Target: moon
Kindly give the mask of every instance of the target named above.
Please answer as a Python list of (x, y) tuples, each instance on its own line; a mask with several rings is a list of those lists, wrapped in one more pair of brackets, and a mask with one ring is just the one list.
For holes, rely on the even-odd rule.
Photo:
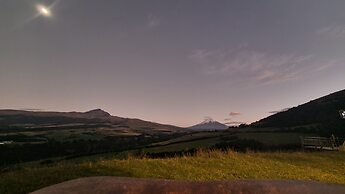
[(51, 12), (50, 9), (43, 5), (40, 4), (36, 6), (37, 9), (40, 15), (47, 17), (51, 16)]

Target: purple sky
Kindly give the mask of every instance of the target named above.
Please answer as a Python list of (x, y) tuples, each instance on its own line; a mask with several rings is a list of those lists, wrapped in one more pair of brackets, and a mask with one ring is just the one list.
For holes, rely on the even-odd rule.
[[(345, 82), (345, 0), (266, 0), (260, 1), (240, 0), (236, 1), (224, 0), (135, 0), (70, 0), (50, 1), (28, 0), (0, 0), (0, 108), (21, 109), (25, 108), (64, 111), (85, 111), (96, 108), (102, 108), (113, 115), (139, 118), (152, 121), (183, 126), (187, 126), (200, 122), (206, 116), (222, 122), (252, 122), (267, 116), (272, 112), (307, 102), (315, 98), (343, 89)], [(37, 13), (36, 4), (51, 5), (52, 17), (35, 16)]]

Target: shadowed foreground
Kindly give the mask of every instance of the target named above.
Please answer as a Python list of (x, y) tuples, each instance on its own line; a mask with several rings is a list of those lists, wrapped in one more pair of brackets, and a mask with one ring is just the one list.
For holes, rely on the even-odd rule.
[(193, 193), (204, 194), (273, 194), (322, 194), (326, 193), (339, 194), (345, 193), (345, 186), (306, 181), (283, 181), (273, 180), (257, 181), (253, 180), (243, 181), (222, 181), (200, 182), (177, 181), (160, 179), (141, 179), (135, 178), (113, 177), (101, 176), (103, 177), (93, 177), (76, 179), (50, 186), (34, 192), (32, 194), (67, 194), (71, 193), (78, 194), (105, 194), (109, 193), (122, 194), (166, 194), (170, 193), (179, 194), (189, 194)]

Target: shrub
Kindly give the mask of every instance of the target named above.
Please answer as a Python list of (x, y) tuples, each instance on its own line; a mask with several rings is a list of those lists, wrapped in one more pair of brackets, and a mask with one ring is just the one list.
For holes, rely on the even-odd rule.
[(345, 142), (339, 147), (339, 151), (345, 152)]

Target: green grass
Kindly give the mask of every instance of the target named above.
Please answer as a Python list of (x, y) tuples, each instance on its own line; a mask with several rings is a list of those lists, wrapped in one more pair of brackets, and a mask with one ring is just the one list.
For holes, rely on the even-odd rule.
[(208, 138), (220, 137), (221, 136), (227, 133), (221, 132), (194, 132), (196, 133), (188, 134), (187, 134), (183, 136), (177, 138), (169, 139), (170, 140), (154, 143), (153, 142), (152, 146), (162, 146), (176, 143), (183, 142), (191, 141), (199, 139)]
[[(123, 128), (108, 128), (104, 127), (100, 128), (75, 129), (55, 129), (53, 127), (48, 129), (45, 131), (26, 131), (10, 132), (6, 132), (0, 133), (0, 139), (5, 138), (11, 136), (19, 136), (23, 138), (27, 139), (26, 143), (37, 142), (37, 138), (45, 140), (53, 140), (61, 142), (68, 142), (80, 140), (91, 140), (95, 141), (102, 140), (107, 137), (112, 136), (121, 136), (119, 137), (128, 136), (135, 136), (140, 135), (140, 133), (136, 133), (132, 131), (129, 131)], [(17, 140), (13, 138), (9, 138), (9, 140), (14, 140), (12, 141), (17, 142)]]
[(177, 152), (192, 149), (204, 148), (208, 148), (212, 146), (221, 141), (220, 138), (216, 137), (217, 138), (211, 138), (196, 140), (195, 141), (193, 140), (186, 142), (177, 142), (176, 144), (172, 144), (160, 146), (156, 147), (148, 148), (143, 149), (144, 152), (156, 153), (165, 152)]
[(121, 176), (151, 178), (162, 178), (184, 180), (193, 180), (197, 181), (206, 180), (225, 180), (248, 179), (278, 179), (311, 180), (332, 183), (345, 184), (345, 152), (324, 152), (302, 153), (298, 152), (288, 153), (244, 153), (212, 151), (210, 152), (199, 152), (194, 156), (190, 156), (160, 159), (138, 158), (129, 158), (124, 160), (114, 159), (100, 159), (92, 161), (65, 161), (48, 166), (32, 165), (26, 165), (0, 173), (0, 193), (25, 193), (53, 184), (80, 177), (91, 176)]
[(290, 133), (266, 132), (256, 132), (240, 133), (218, 132), (202, 132), (198, 133), (189, 134), (176, 138), (165, 141), (159, 142), (152, 144), (153, 147), (143, 149), (144, 152), (156, 153), (165, 152), (175, 152), (182, 151), (190, 149), (209, 148), (217, 144), (226, 141), (222, 138), (237, 138), (241, 139), (254, 140), (263, 144), (267, 146), (295, 145), (300, 145), (300, 136), (304, 135), (301, 133)]

